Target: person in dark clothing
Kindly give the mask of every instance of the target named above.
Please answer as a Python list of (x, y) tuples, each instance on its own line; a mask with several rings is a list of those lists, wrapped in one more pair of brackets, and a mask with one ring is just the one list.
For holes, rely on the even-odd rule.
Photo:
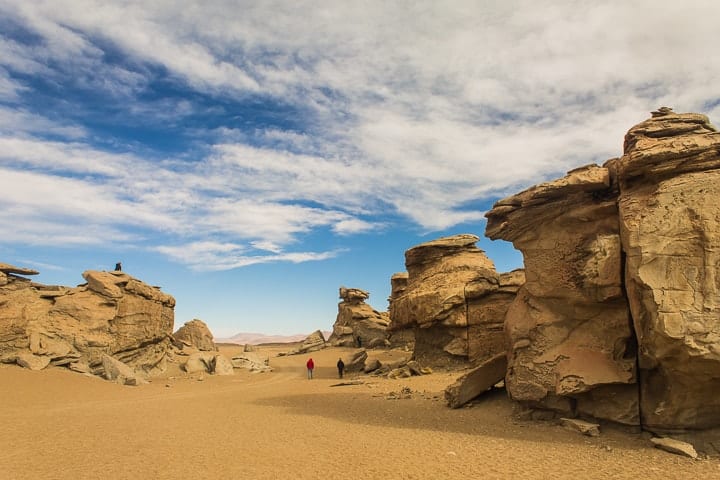
[(341, 357), (338, 361), (337, 364), (338, 373), (340, 380), (341, 378), (342, 380), (345, 367), (345, 365)]
[(307, 373), (308, 379), (312, 379), (313, 377), (313, 375), (314, 363), (312, 358), (311, 358), (307, 361), (306, 365), (307, 369)]
[(122, 266), (121, 262), (117, 262), (115, 266), (115, 271), (120, 271), (122, 270)]

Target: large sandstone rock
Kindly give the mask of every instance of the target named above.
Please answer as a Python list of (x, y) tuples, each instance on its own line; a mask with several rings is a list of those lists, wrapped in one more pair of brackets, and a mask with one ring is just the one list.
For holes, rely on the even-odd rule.
[(625, 279), (635, 329), (638, 337), (642, 419), (644, 427), (660, 433), (720, 427), (720, 266), (720, 135), (703, 114), (676, 114), (664, 108), (626, 134), (624, 155), (611, 165), (617, 172), (620, 188), (619, 209), (623, 248), (626, 256)]
[(307, 336), (300, 345), (286, 354), (290, 355), (301, 354), (320, 350), (327, 347), (327, 343), (323, 334), (321, 330), (316, 330), (316, 331)]
[(623, 289), (622, 258), (615, 191), (607, 168), (591, 165), (570, 172), (561, 179), (539, 185), (500, 201), (486, 215), (488, 219), (486, 234), (489, 238), (509, 240), (523, 253), (525, 266), (525, 283), (507, 312), (505, 328), (509, 350), (506, 387), (511, 398), (533, 405), (559, 411), (564, 414), (586, 413), (625, 424), (638, 424), (634, 334), (630, 326), (629, 310)]
[(386, 312), (379, 312), (364, 302), (369, 297), (369, 293), (361, 289), (340, 287), (339, 295), (342, 300), (338, 305), (338, 314), (333, 328), (333, 332), (327, 342), (335, 346), (364, 346), (371, 348), (387, 345), (389, 317)]
[(475, 245), (479, 238), (474, 235), (464, 234), (434, 240), (411, 248), (405, 254), (408, 273), (407, 286), (391, 302), (391, 330), (395, 332), (414, 329), (414, 357), (424, 365), (436, 366), (472, 363), (479, 363), (505, 350), (502, 325), (506, 310), (521, 282), (522, 273), (506, 276), (501, 287), (501, 278), (484, 252)]
[(720, 322), (720, 209), (720, 135), (702, 114), (674, 114), (671, 109), (661, 108), (649, 119), (632, 128), (626, 136), (623, 157), (607, 161), (604, 166), (591, 165), (571, 172), (564, 178), (534, 187), (500, 202), (488, 214), (487, 236), (510, 240), (524, 254), (527, 281), (506, 315), (506, 334), (510, 350), (506, 384), (511, 397), (531, 405), (607, 419), (712, 445), (720, 438)]
[(214, 342), (214, 337), (206, 324), (202, 320), (194, 319), (187, 322), (174, 333), (173, 337), (187, 345), (194, 347), (202, 351), (217, 351), (218, 349)]
[(88, 283), (74, 288), (42, 285), (34, 283), (17, 275), (38, 273), (31, 270), (0, 264), (6, 282), (0, 286), (0, 362), (13, 362), (33, 356), (52, 365), (92, 371), (97, 374), (104, 374), (102, 356), (109, 355), (139, 371), (151, 374), (158, 373), (164, 369), (173, 325), (175, 300), (170, 296), (122, 272), (105, 272), (87, 271), (82, 274)]

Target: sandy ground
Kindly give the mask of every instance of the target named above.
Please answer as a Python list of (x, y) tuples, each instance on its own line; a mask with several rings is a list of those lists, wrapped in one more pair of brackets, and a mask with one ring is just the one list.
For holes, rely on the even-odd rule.
[[(599, 438), (585, 437), (553, 424), (515, 420), (512, 405), (500, 389), (466, 409), (448, 410), (442, 398), (443, 389), (455, 376), (445, 372), (399, 380), (360, 376), (361, 385), (339, 386), (334, 362), (351, 350), (334, 348), (312, 354), (317, 366), (314, 379), (308, 382), (304, 366), (307, 356), (275, 357), (280, 347), (260, 347), (276, 371), (257, 375), (238, 370), (234, 376), (189, 375), (175, 370), (145, 386), (126, 387), (61, 369), (34, 372), (7, 365), (0, 366), (0, 425), (0, 479), (219, 479), (240, 478), (269, 479), (366, 478), (370, 479), (503, 478), (646, 479), (720, 478), (720, 460), (714, 459), (693, 460), (654, 449), (645, 436), (605, 429)], [(404, 387), (413, 391), (410, 399), (389, 399), (391, 392), (400, 393)], [(385, 356), (398, 359), (402, 352), (386, 352)], [(222, 352), (231, 355), (235, 349), (223, 346)]]

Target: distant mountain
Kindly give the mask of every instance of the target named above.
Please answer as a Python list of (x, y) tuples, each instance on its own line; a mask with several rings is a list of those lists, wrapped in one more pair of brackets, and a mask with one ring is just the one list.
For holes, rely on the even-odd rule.
[[(272, 343), (295, 343), (303, 340), (310, 334), (278, 335), (269, 335), (261, 333), (240, 333), (228, 338), (216, 338), (214, 343), (233, 343), (242, 345), (247, 344), (254, 345)], [(328, 331), (323, 331), (323, 334), (327, 340), (332, 332)]]

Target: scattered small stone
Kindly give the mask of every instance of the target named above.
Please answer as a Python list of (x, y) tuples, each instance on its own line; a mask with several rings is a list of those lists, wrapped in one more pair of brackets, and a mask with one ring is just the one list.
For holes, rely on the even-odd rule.
[(694, 447), (690, 444), (682, 441), (667, 437), (659, 437), (657, 438), (651, 438), (651, 442), (658, 448), (676, 454), (686, 456), (693, 459), (697, 459), (698, 455)]
[(600, 425), (576, 419), (564, 418), (560, 418), (560, 424), (566, 428), (583, 434), (589, 436), (596, 437), (600, 435), (599, 426)]

